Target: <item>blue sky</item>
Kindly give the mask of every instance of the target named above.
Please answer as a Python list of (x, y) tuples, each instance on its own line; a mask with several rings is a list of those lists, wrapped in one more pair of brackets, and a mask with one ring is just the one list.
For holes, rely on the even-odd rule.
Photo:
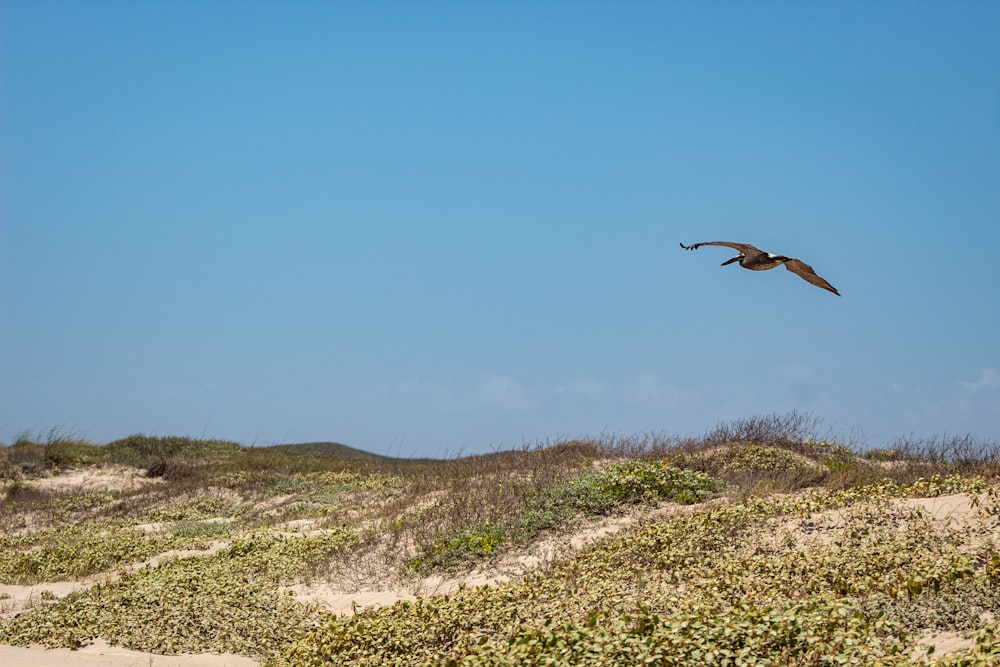
[[(824, 426), (877, 447), (905, 435), (967, 434), (1000, 440), (1000, 4), (989, 2), (764, 3), (690, 2), (4, 2), (0, 17), (0, 441), (55, 428), (104, 442), (133, 433), (222, 437), (250, 444), (326, 440), (398, 455), (453, 455), (599, 433), (698, 434), (733, 418), (798, 409), (822, 419)], [(677, 244), (727, 239), (802, 258), (842, 292), (841, 299), (780, 269), (759, 273), (718, 265), (733, 255), (725, 247), (683, 252)]]

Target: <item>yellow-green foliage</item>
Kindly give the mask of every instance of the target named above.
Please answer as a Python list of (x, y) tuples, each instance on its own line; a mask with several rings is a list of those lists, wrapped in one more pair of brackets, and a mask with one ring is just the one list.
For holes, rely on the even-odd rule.
[[(882, 600), (877, 607), (918, 606), (940, 595), (983, 584), (992, 548), (986, 523), (978, 531), (983, 541), (970, 540), (970, 533), (936, 525), (917, 509), (894, 509), (893, 497), (982, 490), (983, 480), (948, 477), (902, 487), (888, 483), (837, 493), (749, 500), (652, 523), (557, 564), (541, 577), (497, 587), (461, 590), (449, 597), (430, 598), (334, 621), (299, 641), (271, 665), (415, 665), (447, 663), (459, 665), (720, 664), (812, 665), (817, 664), (905, 664), (912, 649), (915, 627), (864, 606), (867, 600)], [(823, 511), (840, 510), (843, 524), (829, 544), (818, 535), (803, 542), (796, 539)], [(984, 611), (1000, 609), (995, 588), (983, 598)], [(985, 655), (996, 648), (995, 639), (986, 638), (978, 650)]]
[(780, 471), (792, 470), (802, 467), (804, 463), (802, 458), (785, 449), (771, 446), (747, 445), (737, 448), (733, 448), (723, 457), (725, 461), (725, 468), (731, 470)]
[[(911, 465), (882, 467), (863, 461), (840, 445), (802, 440), (768, 422), (747, 422), (745, 437), (721, 432), (713, 440), (670, 449), (603, 449), (600, 443), (473, 457), (447, 462), (404, 462), (369, 457), (351, 465), (337, 447), (241, 449), (232, 442), (137, 436), (106, 446), (25, 443), (5, 449), (1, 468), (12, 481), (0, 497), (0, 582), (32, 583), (105, 574), (104, 584), (59, 600), (39, 594), (34, 608), (0, 622), (0, 643), (80, 646), (99, 636), (113, 644), (162, 653), (228, 651), (264, 658), (272, 666), (365, 665), (725, 665), (910, 664), (917, 634), (928, 628), (976, 632), (976, 648), (951, 658), (930, 657), (940, 665), (998, 665), (1000, 602), (1000, 546), (994, 536), (1000, 495), (980, 477), (932, 474), (960, 470), (996, 474), (991, 462)], [(627, 531), (549, 564), (524, 580), (418, 600), (342, 618), (279, 591), (281, 585), (350, 574), (353, 563), (386, 564), (389, 577), (427, 568), (469, 568), (514, 547), (532, 544), (548, 531), (564, 532), (584, 517), (618, 512), (632, 504), (661, 505)], [(103, 461), (141, 465), (172, 480), (121, 491), (67, 492), (22, 478), (99, 454)], [(982, 520), (959, 530), (898, 499), (972, 493)], [(210, 540), (222, 541), (221, 551), (133, 571), (126, 567), (169, 549), (206, 547)], [(664, 515), (664, 502), (692, 504), (732, 492), (732, 498)], [(763, 497), (746, 496), (765, 489), (792, 491), (819, 484), (827, 489)], [(163, 523), (162, 530), (142, 532), (137, 523)], [(278, 531), (309, 530), (290, 539)], [(593, 465), (595, 459), (620, 461), (605, 467)], [(653, 451), (668, 459), (643, 460)], [(309, 519), (292, 530), (290, 519)]]
[[(730, 606), (706, 607), (664, 616), (649, 613), (605, 619), (593, 613), (584, 621), (573, 621), (556, 627), (546, 626), (521, 633), (504, 646), (490, 645), (446, 664), (470, 667), (552, 664), (557, 665), (833, 665), (869, 663), (877, 659), (889, 661), (900, 657), (904, 647), (891, 639), (892, 628), (883, 623), (870, 623), (848, 605), (836, 600), (822, 599), (817, 601), (773, 607), (758, 607), (739, 600)], [(553, 661), (540, 664), (539, 656), (551, 656)]]
[(70, 580), (113, 570), (121, 566), (141, 561), (158, 553), (181, 546), (198, 547), (196, 542), (182, 541), (167, 535), (144, 533), (125, 523), (108, 521), (83, 525), (64, 525), (51, 530), (20, 536), (0, 535), (0, 581), (17, 584), (31, 584), (41, 582)]
[(216, 555), (179, 560), (157, 568), (140, 570), (115, 582), (73, 594), (54, 604), (41, 606), (0, 627), (0, 642), (24, 645), (35, 642), (51, 646), (82, 646), (98, 636), (116, 645), (162, 653), (217, 651), (262, 656), (301, 636), (321, 618), (319, 607), (303, 605), (290, 596), (280, 594), (276, 584), (300, 579), (335, 552), (352, 544), (356, 537), (352, 532), (339, 530), (313, 537), (291, 538), (260, 536), (241, 540)]
[(346, 491), (356, 489), (372, 489), (395, 488), (405, 485), (405, 480), (398, 476), (383, 474), (363, 474), (346, 470), (340, 471), (326, 471), (313, 474), (307, 477), (313, 484), (321, 489)]
[(864, 458), (873, 461), (896, 461), (900, 459), (901, 453), (899, 449), (895, 448), (875, 448), (864, 453)]
[(234, 507), (234, 503), (213, 495), (202, 495), (197, 497), (168, 505), (146, 515), (143, 520), (150, 522), (194, 521), (217, 517), (226, 514)]
[(717, 481), (703, 473), (692, 470), (681, 469), (666, 462), (636, 461), (628, 461), (612, 465), (598, 480), (599, 488), (616, 502), (628, 503), (633, 502), (666, 500), (686, 504), (695, 503), (708, 497), (719, 489)]

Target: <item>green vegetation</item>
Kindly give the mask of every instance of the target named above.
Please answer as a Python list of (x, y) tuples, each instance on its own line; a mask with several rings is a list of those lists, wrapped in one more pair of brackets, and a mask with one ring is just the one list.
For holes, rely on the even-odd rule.
[[(146, 534), (115, 522), (103, 522), (84, 525), (59, 526), (49, 530), (17, 536), (0, 535), (0, 581), (13, 584), (33, 584), (42, 582), (71, 580), (114, 570), (121, 565), (142, 561), (156, 554), (182, 546), (182, 542), (165, 537)], [(195, 546), (188, 542), (186, 546)]]
[[(913, 647), (912, 635), (928, 624), (922, 611), (944, 595), (963, 596), (974, 590), (980, 612), (1000, 613), (1000, 594), (990, 582), (1000, 573), (991, 534), (995, 511), (976, 529), (979, 540), (969, 540), (968, 532), (934, 526), (922, 512), (894, 507), (892, 499), (932, 493), (973, 492), (986, 488), (983, 480), (951, 477), (906, 487), (888, 483), (832, 494), (816, 492), (797, 498), (751, 499), (647, 524), (624, 537), (599, 543), (594, 548), (559, 562), (544, 574), (517, 584), (462, 590), (451, 596), (431, 598), (334, 621), (300, 641), (271, 664), (284, 665), (354, 664), (359, 665), (415, 665), (440, 663), (470, 665), (597, 664), (792, 664), (797, 665), (862, 663), (905, 664)], [(799, 544), (794, 538), (801, 517), (850, 508), (838, 537), (827, 546), (817, 539)], [(984, 655), (1000, 649), (991, 639), (980, 650)]]
[(623, 505), (664, 501), (691, 504), (707, 498), (718, 490), (717, 482), (704, 473), (679, 469), (665, 462), (639, 461), (623, 461), (612, 465), (602, 472), (580, 474), (558, 482), (535, 493), (525, 493), (520, 507), (514, 507), (502, 521), (462, 527), (453, 534), (444, 533), (405, 564), (408, 570), (422, 572), (431, 569), (447, 569), (465, 566), (481, 557), (493, 555), (503, 546), (527, 545), (545, 531), (568, 525), (579, 517), (604, 515)]
[(275, 584), (295, 580), (335, 552), (350, 544), (354, 537), (349, 531), (339, 531), (314, 538), (288, 539), (259, 536), (238, 541), (219, 554), (178, 560), (157, 568), (144, 568), (118, 581), (73, 594), (56, 603), (44, 605), (9, 622), (0, 632), (0, 640), (11, 643), (79, 647), (98, 637), (128, 648), (164, 653), (217, 651), (260, 656), (278, 649), (304, 634), (322, 615), (317, 605), (301, 605), (292, 597), (281, 594)]
[[(101, 447), (73, 437), (20, 438), (0, 450), (0, 583), (42, 586), (48, 582), (85, 579), (89, 587), (60, 599), (46, 590), (18, 614), (0, 619), (0, 643), (78, 647), (99, 637), (118, 645), (159, 653), (230, 651), (259, 658), (272, 667), (326, 665), (753, 665), (886, 664), (986, 665), (1000, 662), (1000, 468), (996, 445), (963, 438), (900, 442), (861, 454), (829, 437), (818, 437), (812, 418), (796, 414), (750, 418), (720, 426), (699, 440), (657, 436), (580, 440), (443, 461), (388, 459), (329, 442), (249, 449), (227, 441), (133, 435)], [(303, 601), (293, 587), (420, 589), (423, 576), (460, 578), (470, 570), (492, 571), (547, 541), (565, 540), (595, 521), (615, 521), (626, 528), (580, 549), (560, 551), (538, 568), (505, 583), (457, 590), (337, 618), (321, 603)], [(914, 657), (922, 632), (959, 631), (976, 643), (950, 656)], [(965, 501), (963, 513), (934, 515), (935, 502)], [(70, 487), (46, 478), (75, 469), (88, 472)], [(107, 481), (126, 471), (129, 483)], [(19, 609), (8, 597), (0, 611)]]

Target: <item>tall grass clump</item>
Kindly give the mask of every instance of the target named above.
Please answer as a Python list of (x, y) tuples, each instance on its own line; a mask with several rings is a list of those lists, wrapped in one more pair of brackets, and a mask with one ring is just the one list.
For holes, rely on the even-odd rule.
[(70, 468), (85, 466), (101, 462), (104, 458), (104, 453), (100, 447), (77, 435), (63, 433), (53, 428), (45, 437), (34, 436), (29, 432), (20, 433), (11, 445), (0, 448), (0, 480), (6, 479), (10, 480), (42, 476)]
[(910, 470), (910, 474), (928, 475), (935, 472), (952, 473), (960, 473), (970, 475), (996, 475), (1000, 469), (1000, 443), (976, 438), (970, 435), (962, 436), (935, 436), (928, 438), (920, 438), (913, 436), (901, 437), (892, 442), (889, 449), (896, 453), (895, 460), (904, 463), (902, 467)]
[(108, 458), (114, 462), (146, 469), (150, 477), (162, 476), (176, 479), (186, 476), (196, 468), (216, 464), (227, 463), (240, 457), (243, 451), (239, 444), (231, 441), (194, 439), (189, 437), (171, 436), (158, 437), (143, 435), (133, 435), (109, 443), (104, 447)]
[(742, 418), (718, 425), (703, 437), (700, 444), (707, 447), (733, 442), (743, 442), (764, 445), (780, 445), (793, 448), (801, 443), (821, 438), (818, 432), (821, 425), (821, 420), (808, 413), (793, 411), (783, 415), (775, 414), (757, 415), (747, 418)]

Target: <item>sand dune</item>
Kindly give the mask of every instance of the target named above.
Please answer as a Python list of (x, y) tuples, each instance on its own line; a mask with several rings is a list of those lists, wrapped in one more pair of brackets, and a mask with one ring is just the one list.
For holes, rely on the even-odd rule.
[[(516, 579), (567, 553), (579, 550), (596, 541), (620, 532), (641, 521), (693, 509), (663, 502), (658, 508), (634, 507), (627, 512), (590, 521), (577, 530), (544, 538), (531, 546), (505, 556), (486, 570), (479, 570), (454, 578), (435, 576), (408, 580), (375, 578), (358, 586), (344, 586), (345, 582), (316, 582), (283, 587), (303, 602), (322, 602), (336, 615), (349, 615), (360, 610), (390, 605), (402, 600), (413, 600), (418, 596), (448, 594), (462, 586), (494, 585)], [(0, 664), (4, 667), (85, 667), (91, 665), (177, 667), (248, 667), (260, 664), (252, 658), (230, 654), (185, 654), (164, 656), (112, 646), (98, 639), (79, 650), (12, 647), (0, 645)], [(979, 505), (989, 499), (985, 494), (957, 494), (943, 497), (896, 500), (897, 506), (919, 508), (934, 520), (957, 527), (970, 526), (983, 518)], [(95, 577), (89, 580), (46, 583), (29, 586), (0, 585), (0, 618), (11, 616), (53, 598), (59, 599), (75, 591), (87, 589), (102, 579)], [(86, 489), (129, 488), (146, 482), (133, 469), (119, 468), (80, 472), (31, 482), (61, 489)], [(822, 541), (843, 528), (845, 518), (841, 509), (789, 521), (787, 528)], [(923, 644), (935, 646), (938, 655), (968, 646), (970, 642), (955, 633), (928, 633), (921, 639)], [(212, 553), (227, 545), (216, 541), (208, 551), (178, 551), (161, 554), (135, 566), (156, 567), (168, 560)], [(286, 531), (310, 531), (315, 520), (294, 520), (278, 526)], [(162, 529), (160, 525), (150, 524), (139, 527), (146, 530)]]

